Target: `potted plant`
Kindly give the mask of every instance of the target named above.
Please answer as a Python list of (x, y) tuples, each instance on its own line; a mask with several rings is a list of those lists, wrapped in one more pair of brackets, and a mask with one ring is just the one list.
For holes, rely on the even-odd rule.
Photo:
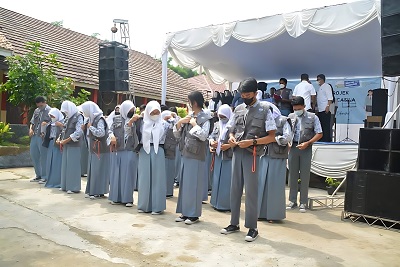
[(327, 177), (325, 181), (326, 184), (326, 188), (329, 195), (332, 195), (333, 193), (337, 188), (340, 184), (340, 183), (336, 178), (328, 177)]

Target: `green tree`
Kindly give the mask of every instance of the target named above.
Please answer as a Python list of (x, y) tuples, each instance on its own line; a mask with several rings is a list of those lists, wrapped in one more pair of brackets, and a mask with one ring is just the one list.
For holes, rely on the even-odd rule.
[(59, 21), (56, 21), (49, 23), (55, 26), (63, 27), (63, 20)]
[(193, 71), (193, 70), (188, 68), (179, 66), (176, 66), (172, 64), (171, 65), (172, 59), (173, 61), (172, 57), (169, 57), (167, 62), (168, 66), (168, 68), (172, 70), (179, 75), (185, 79), (191, 78), (192, 77), (200, 75), (196, 72), (198, 71)]
[[(28, 42), (25, 47), (29, 52), (24, 55), (15, 55), (6, 58), (9, 68), (7, 82), (0, 86), (0, 91), (5, 91), (8, 95), (8, 101), (15, 106), (19, 106), (30, 115), (36, 107), (34, 100), (37, 96), (41, 95), (46, 97), (47, 101), (50, 106), (59, 107), (64, 100), (74, 100), (73, 94), (74, 92), (74, 84), (72, 79), (66, 77), (62, 79), (58, 79), (56, 75), (56, 70), (61, 68), (61, 64), (58, 60), (56, 54), (46, 54), (40, 50), (40, 42)], [(80, 97), (84, 97), (79, 95), (77, 100), (81, 101)]]
[(100, 35), (100, 33), (94, 33), (90, 35), (92, 36), (90, 37), (93, 37), (98, 38)]

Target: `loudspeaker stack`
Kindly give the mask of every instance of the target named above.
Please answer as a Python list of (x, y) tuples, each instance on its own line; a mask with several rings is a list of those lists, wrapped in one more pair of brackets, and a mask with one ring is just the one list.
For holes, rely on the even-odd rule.
[(382, 66), (383, 76), (400, 76), (400, 10), (400, 5), (398, 0), (381, 0), (381, 32), (382, 54)]
[(107, 42), (99, 44), (99, 92), (110, 92), (112, 91), (119, 92), (129, 91), (129, 51), (126, 45), (112, 41), (114, 42)]

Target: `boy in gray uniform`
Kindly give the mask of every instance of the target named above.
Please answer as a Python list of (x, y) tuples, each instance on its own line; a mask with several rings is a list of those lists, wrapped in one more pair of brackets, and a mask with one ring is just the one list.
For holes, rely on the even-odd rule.
[(253, 78), (248, 78), (241, 82), (241, 97), (244, 102), (235, 109), (233, 118), (228, 122), (229, 134), (229, 143), (234, 149), (232, 161), (231, 208), (231, 220), (230, 225), (221, 230), (221, 234), (229, 234), (240, 230), (239, 224), (241, 200), (244, 185), (246, 191), (245, 208), (245, 227), (249, 229), (248, 233), (244, 239), (249, 242), (254, 241), (258, 236), (257, 222), (258, 216), (258, 177), (259, 173), (258, 168), (260, 156), (263, 153), (265, 145), (274, 141), (275, 135), (276, 125), (271, 112), (270, 105), (266, 102), (261, 102), (257, 100), (257, 81)]
[(37, 107), (34, 112), (30, 122), (29, 136), (31, 137), (30, 144), (30, 153), (32, 160), (36, 176), (36, 177), (30, 181), (33, 182), (46, 181), (46, 171), (47, 151), (47, 147), (42, 146), (44, 135), (45, 134), (42, 130), (42, 123), (45, 122), (46, 126), (51, 120), (49, 114), (48, 114), (51, 108), (46, 104), (46, 100), (43, 96), (39, 96), (35, 98), (35, 102)]
[(292, 101), (294, 113), (289, 114), (289, 119), (291, 120), (293, 132), (293, 143), (289, 153), (288, 163), (289, 165), (289, 187), (290, 185), (289, 199), (290, 203), (288, 204), (287, 209), (293, 209), (297, 207), (298, 180), (299, 176), (301, 180), (300, 195), (300, 202), (299, 211), (304, 213), (306, 210), (308, 198), (308, 191), (310, 176), (312, 149), (312, 144), (322, 138), (322, 128), (318, 118), (315, 114), (305, 110), (305, 103), (303, 97), (297, 96)]

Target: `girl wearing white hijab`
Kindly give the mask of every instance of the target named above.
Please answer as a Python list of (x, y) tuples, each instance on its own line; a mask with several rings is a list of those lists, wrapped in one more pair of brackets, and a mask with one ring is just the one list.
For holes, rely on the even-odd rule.
[(45, 187), (52, 188), (61, 188), (61, 173), (62, 155), (60, 150), (60, 146), (55, 143), (56, 140), (59, 136), (64, 126), (64, 116), (59, 109), (55, 108), (50, 108), (49, 114), (51, 121), (46, 127), (46, 134), (44, 139), (44, 143), (48, 140), (48, 149), (46, 166), (47, 180), (45, 183)]
[(285, 197), (286, 169), (288, 154), (288, 143), (291, 141), (292, 133), (291, 125), (287, 117), (281, 115), (279, 110), (275, 105), (270, 104), (273, 110), (272, 115), (275, 121), (277, 128), (275, 135), (275, 142), (268, 144), (265, 155), (261, 156), (259, 168), (258, 185), (258, 218), (262, 220), (267, 220), (271, 222), (285, 219), (286, 215)]
[(165, 162), (165, 158), (163, 146), (165, 139), (165, 133), (169, 126), (166, 122), (161, 119), (161, 108), (158, 102), (154, 101), (150, 101), (145, 108), (143, 119), (143, 123), (141, 128), (142, 138), (141, 142), (142, 146), (139, 153), (138, 176), (138, 212), (150, 212), (154, 215), (162, 214), (166, 207), (166, 185)]
[(232, 116), (232, 111), (231, 107), (224, 103), (218, 110), (219, 122), (215, 124), (214, 130), (210, 137), (210, 151), (214, 152), (213, 175), (213, 183), (210, 203), (217, 211), (230, 211), (230, 191), (231, 185), (232, 163), (233, 150), (228, 142), (228, 128), (226, 127), (228, 122)]
[(137, 153), (134, 151), (138, 144), (138, 138), (136, 132), (136, 125), (134, 122), (140, 117), (134, 114), (136, 109), (132, 101), (126, 99), (119, 107), (120, 115), (110, 115), (107, 119), (113, 118), (110, 124), (109, 135), (111, 151), (111, 164), (110, 187), (109, 199), (111, 204), (123, 204), (127, 207), (132, 207), (133, 203), (133, 194), (137, 176)]
[(65, 114), (66, 118), (63, 129), (59, 138), (55, 143), (60, 146), (62, 150), (61, 182), (61, 186), (60, 190), (67, 191), (68, 194), (79, 193), (81, 186), (81, 153), (80, 142), (83, 133), (82, 126), (84, 120), (82, 115), (79, 112), (75, 104), (69, 101), (64, 101), (61, 106), (61, 111)]
[(90, 146), (89, 161), (89, 165), (86, 189), (85, 193), (92, 199), (102, 197), (109, 192), (110, 166), (110, 151), (107, 142), (108, 127), (102, 111), (97, 104), (91, 101), (87, 101), (81, 105), (82, 111), (84, 116), (90, 118), (87, 127)]

